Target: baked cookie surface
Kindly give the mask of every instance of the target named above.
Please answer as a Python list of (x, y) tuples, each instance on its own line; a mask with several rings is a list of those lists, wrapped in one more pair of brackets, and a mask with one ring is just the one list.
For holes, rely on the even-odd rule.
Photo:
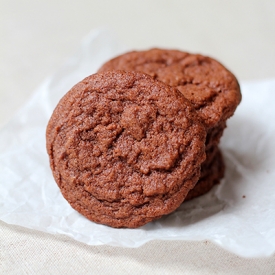
[(152, 76), (152, 77), (178, 89), (186, 98), (190, 100), (201, 118), (207, 129), (210, 129), (223, 122), (227, 119), (232, 116), (237, 106), (241, 100), (240, 88), (237, 80), (234, 75), (218, 62), (212, 58), (196, 54), (191, 54), (175, 50), (152, 49), (145, 51), (134, 51), (119, 56), (105, 63), (98, 71), (101, 72), (111, 70), (140, 71)]
[(46, 134), (47, 148), (54, 177), (63, 195), (73, 208), (92, 221), (115, 227), (138, 227), (173, 211), (181, 204), (189, 191), (197, 183), (200, 173), (200, 167), (205, 158), (205, 129), (192, 106), (177, 90), (144, 74), (135, 72), (110, 71), (87, 77), (72, 88), (60, 101), (53, 113), (48, 125)]
[(210, 164), (208, 166), (204, 165), (202, 167), (201, 176), (199, 180), (193, 189), (189, 191), (188, 195), (186, 196), (185, 201), (187, 201), (195, 198), (205, 194), (211, 190), (215, 185), (219, 184), (221, 180), (224, 176), (225, 170), (225, 166), (224, 162), (223, 157), (219, 148), (217, 147), (215, 151), (215, 155), (212, 160)]

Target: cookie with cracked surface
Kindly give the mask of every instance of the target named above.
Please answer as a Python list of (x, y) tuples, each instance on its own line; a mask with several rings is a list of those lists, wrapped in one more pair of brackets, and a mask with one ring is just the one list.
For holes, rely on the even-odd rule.
[(183, 97), (179, 91), (143, 73), (116, 71), (110, 71), (103, 73), (91, 75), (74, 86), (60, 101), (53, 113), (48, 124), (46, 134), (47, 148), (54, 177), (63, 195), (73, 208), (92, 221), (114, 227), (123, 227), (136, 228), (171, 212), (179, 206), (198, 180), (200, 173), (200, 167), (205, 158), (205, 129), (189, 101)]
[(233, 74), (217, 61), (209, 57), (197, 54), (192, 54), (176, 50), (154, 49), (144, 51), (135, 51), (126, 53), (115, 58), (105, 63), (98, 71), (101, 72), (111, 70), (140, 71), (152, 76), (152, 77), (178, 89), (186, 98), (190, 100), (201, 118), (208, 131), (217, 125), (222, 123), (232, 116), (241, 99), (240, 87), (237, 80)]
[(224, 176), (225, 168), (223, 157), (219, 148), (217, 148), (215, 156), (213, 160), (210, 165), (206, 168), (207, 167), (202, 168), (202, 170), (205, 170), (198, 182), (192, 190), (190, 190), (185, 200), (186, 201), (190, 200), (203, 195), (210, 191), (215, 185), (219, 184), (221, 180)]

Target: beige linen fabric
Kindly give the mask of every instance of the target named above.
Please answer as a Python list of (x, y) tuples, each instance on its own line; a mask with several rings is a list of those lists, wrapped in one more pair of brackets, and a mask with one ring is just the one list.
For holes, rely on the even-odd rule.
[[(1, 39), (0, 88), (0, 126), (4, 125), (27, 99), (44, 78), (54, 72), (78, 47), (81, 39), (92, 29), (103, 26), (108, 28), (116, 34), (119, 40), (130, 48), (149, 48), (154, 46), (181, 49), (211, 55), (223, 62), (242, 80), (275, 77), (274, 65), (275, 61), (275, 1), (265, 0), (234, 0), (230, 1), (204, 0), (187, 1), (179, 0), (135, 0), (131, 1), (123, 0), (110, 1), (106, 0), (59, 1), (49, 0), (36, 1), (2, 0), (0, 4), (0, 33)], [(67, 237), (51, 235), (0, 222), (0, 274), (269, 274), (275, 274), (275, 255), (268, 258), (256, 259), (244, 259), (232, 254), (209, 242), (159, 241), (151, 242), (139, 248), (122, 248), (106, 246), (90, 246), (74, 241)], [(0, 174), (0, 184), (9, 184), (1, 182)]]
[(64, 236), (56, 236), (16, 226), (7, 225), (1, 222), (0, 233), (2, 271), (1, 274), (117, 274), (129, 274), (133, 275), (138, 274), (212, 274), (274, 274), (274, 270), (275, 254), (273, 257), (260, 259), (244, 259), (226, 251), (209, 242), (159, 241), (150, 242), (139, 248), (122, 248), (107, 246), (89, 246), (75, 241)]

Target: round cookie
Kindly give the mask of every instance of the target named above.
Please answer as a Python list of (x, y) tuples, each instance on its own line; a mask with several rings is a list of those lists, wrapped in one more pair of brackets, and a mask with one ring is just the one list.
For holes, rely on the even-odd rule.
[(190, 190), (185, 200), (186, 201), (190, 200), (205, 194), (212, 189), (212, 187), (219, 183), (222, 178), (224, 177), (225, 167), (225, 166), (222, 155), (220, 150), (218, 149), (212, 162), (205, 170), (207, 171), (199, 180), (198, 182), (192, 190)]
[(46, 134), (47, 148), (54, 177), (63, 195), (73, 208), (92, 221), (114, 227), (138, 227), (173, 211), (182, 203), (190, 189), (197, 183), (200, 173), (200, 167), (205, 158), (205, 129), (192, 106), (177, 90), (145, 74), (134, 72), (111, 71), (90, 76), (77, 84), (62, 98), (54, 111), (48, 124)]
[(228, 118), (232, 116), (241, 99), (240, 87), (235, 76), (222, 65), (212, 58), (196, 54), (191, 54), (175, 50), (152, 49), (145, 51), (135, 51), (124, 54), (113, 59), (104, 64), (98, 71), (101, 72), (111, 70), (140, 71), (150, 75), (155, 78), (171, 86), (176, 87), (186, 98), (190, 100), (201, 118), (207, 130), (217, 126), (219, 124), (225, 122)]

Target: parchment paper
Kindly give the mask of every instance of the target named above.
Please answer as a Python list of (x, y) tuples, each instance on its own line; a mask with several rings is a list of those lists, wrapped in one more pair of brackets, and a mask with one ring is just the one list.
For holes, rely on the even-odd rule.
[(64, 66), (40, 86), (29, 101), (0, 132), (0, 219), (5, 222), (54, 234), (63, 234), (90, 245), (106, 244), (127, 247), (138, 247), (153, 239), (172, 240), (209, 240), (239, 255), (246, 257), (268, 256), (275, 252), (275, 92), (275, 80), (241, 82), (243, 100), (233, 118), (229, 120), (221, 145), (227, 167), (225, 178), (222, 183), (206, 195), (185, 203), (175, 212), (159, 220), (148, 224), (138, 229), (115, 229), (91, 222), (73, 210), (62, 196), (52, 176), (45, 147), (45, 131), (48, 120), (59, 99), (77, 82), (96, 71), (106, 60), (126, 50), (106, 31), (97, 30), (91, 33), (83, 40), (79, 52)]

